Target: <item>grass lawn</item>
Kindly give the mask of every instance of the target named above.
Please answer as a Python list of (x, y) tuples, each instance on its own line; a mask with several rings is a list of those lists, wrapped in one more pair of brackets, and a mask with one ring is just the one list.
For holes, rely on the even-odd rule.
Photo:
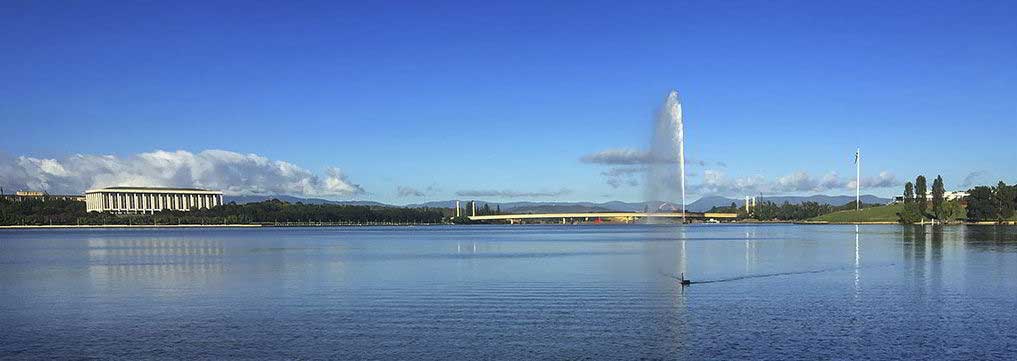
[(810, 220), (816, 221), (839, 222), (894, 222), (898, 221), (897, 213), (902, 210), (903, 204), (898, 203), (889, 205), (865, 208), (857, 211), (853, 210), (840, 211), (827, 214), (816, 217)]
[[(888, 205), (865, 208), (858, 211), (852, 210), (834, 212), (816, 217), (810, 220), (814, 221), (841, 222), (847, 223), (856, 222), (897, 222), (900, 218), (896, 215), (903, 210), (904, 203), (897, 203)], [(956, 207), (952, 209), (960, 209), (960, 214), (952, 220), (965, 220), (966, 213), (959, 203), (951, 201), (944, 205), (944, 208)]]

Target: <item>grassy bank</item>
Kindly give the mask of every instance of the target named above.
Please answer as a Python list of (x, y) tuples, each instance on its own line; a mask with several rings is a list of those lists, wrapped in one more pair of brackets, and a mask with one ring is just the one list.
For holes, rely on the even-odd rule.
[[(809, 221), (839, 223), (895, 223), (899, 221), (898, 213), (904, 210), (904, 203), (897, 203), (888, 205), (865, 208), (858, 210), (849, 210), (833, 212), (810, 219)], [(963, 222), (966, 217), (966, 213), (963, 207), (958, 203), (950, 202), (943, 206), (946, 210), (953, 209), (955, 216), (948, 220), (954, 222)], [(926, 220), (932, 219), (927, 217)]]
[(888, 205), (866, 208), (859, 210), (851, 210), (839, 211), (819, 216), (811, 219), (813, 221), (840, 223), (869, 222), (897, 222), (899, 218), (897, 214), (902, 210), (904, 204), (892, 204)]

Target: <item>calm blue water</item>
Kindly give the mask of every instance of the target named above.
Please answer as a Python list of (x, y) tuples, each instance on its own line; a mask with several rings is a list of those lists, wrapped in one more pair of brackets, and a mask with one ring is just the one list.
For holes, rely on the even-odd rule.
[[(493, 226), (370, 228), (91, 230), (2, 230), (0, 238), (0, 358), (27, 359), (76, 358), (127, 359), (625, 359), (1008, 359), (1017, 359), (1017, 227), (981, 227), (909, 228), (894, 226), (851, 226), (737, 225), (664, 226)], [(672, 278), (681, 272), (699, 283), (683, 289)]]

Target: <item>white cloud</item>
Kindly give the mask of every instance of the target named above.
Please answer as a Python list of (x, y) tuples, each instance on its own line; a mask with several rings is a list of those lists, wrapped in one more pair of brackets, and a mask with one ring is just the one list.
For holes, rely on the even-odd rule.
[[(629, 148), (614, 148), (588, 154), (580, 158), (580, 162), (587, 163), (609, 165), (638, 165), (661, 164), (670, 164), (678, 162), (676, 154), (671, 154), (659, 156), (655, 156), (647, 151)], [(708, 162), (701, 160), (697, 160), (686, 157), (686, 165), (691, 165), (706, 166)], [(722, 162), (715, 162), (719, 165), (727, 166)]]
[[(855, 180), (846, 181), (841, 179), (836, 172), (831, 172), (818, 179), (803, 171), (795, 172), (770, 181), (761, 176), (756, 175), (740, 178), (730, 179), (722, 172), (716, 170), (708, 169), (704, 171), (702, 182), (691, 187), (692, 192), (699, 194), (716, 194), (731, 195), (765, 193), (772, 194), (776, 193), (821, 192), (836, 190), (853, 190), (855, 186)], [(893, 187), (902, 184), (892, 173), (884, 171), (873, 177), (863, 177), (861, 181), (861, 188), (868, 189)]]
[(147, 186), (194, 187), (221, 190), (230, 195), (257, 194), (273, 195), (278, 194), (326, 197), (344, 196), (364, 193), (363, 188), (351, 182), (339, 168), (327, 167), (322, 177), (308, 170), (284, 161), (274, 160), (255, 154), (245, 154), (222, 150), (207, 150), (196, 153), (181, 150), (173, 152), (158, 150), (122, 158), (109, 155), (92, 155), (78, 154), (62, 159), (43, 159), (25, 156), (14, 158), (0, 158), (0, 182), (5, 188), (40, 190), (56, 194), (78, 194), (87, 189), (120, 185)]
[(702, 183), (690, 185), (690, 191), (695, 194), (730, 194), (757, 193), (765, 188), (766, 184), (765, 180), (760, 176), (752, 176), (734, 179), (730, 179), (722, 172), (712, 169), (708, 169), (703, 172)]
[[(900, 185), (901, 181), (896, 178), (891, 172), (883, 171), (874, 177), (863, 177), (861, 180), (861, 188), (886, 188)], [(856, 186), (856, 181), (852, 180), (846, 184), (845, 188), (850, 189), (854, 189)]]
[(651, 154), (645, 151), (627, 148), (620, 148), (616, 149), (609, 149), (590, 154), (583, 156), (580, 160), (585, 163), (603, 164), (610, 165), (628, 165), (647, 164), (667, 162), (667, 160), (654, 159)]

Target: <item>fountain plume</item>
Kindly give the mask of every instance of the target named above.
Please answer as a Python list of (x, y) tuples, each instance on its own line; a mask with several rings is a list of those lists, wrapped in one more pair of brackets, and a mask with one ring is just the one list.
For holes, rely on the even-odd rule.
[(685, 186), (684, 128), (682, 107), (680, 95), (676, 90), (671, 90), (667, 96), (662, 106), (656, 115), (650, 149), (650, 156), (651, 160), (647, 174), (646, 193), (647, 200), (651, 202), (673, 200), (679, 197), (683, 214), (686, 210)]

